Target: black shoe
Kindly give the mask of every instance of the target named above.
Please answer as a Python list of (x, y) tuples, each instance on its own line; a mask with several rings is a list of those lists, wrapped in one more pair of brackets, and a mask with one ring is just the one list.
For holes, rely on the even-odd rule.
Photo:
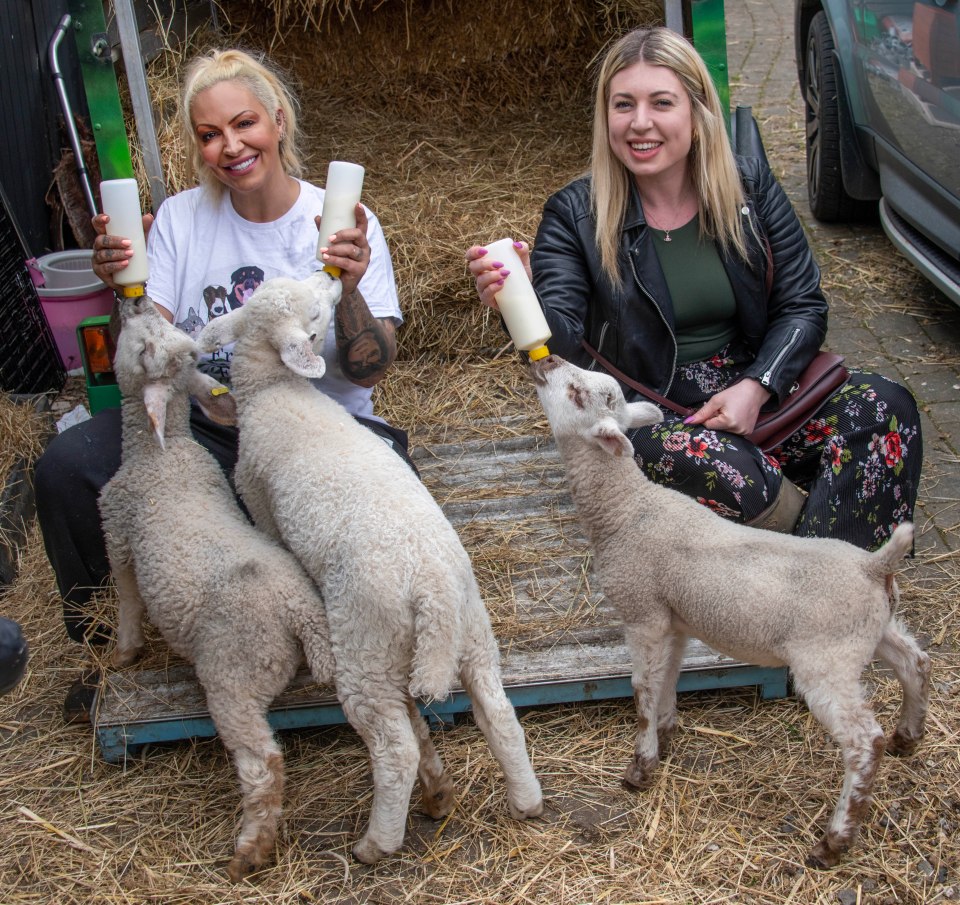
[(63, 713), (64, 721), (69, 724), (80, 723), (90, 723), (101, 681), (101, 672), (97, 669), (93, 669), (84, 674), (70, 686), (63, 707)]
[(20, 626), (14, 621), (0, 616), (0, 695), (4, 694), (16, 687), (20, 681), (25, 671), (29, 656), (28, 645), (22, 633)]

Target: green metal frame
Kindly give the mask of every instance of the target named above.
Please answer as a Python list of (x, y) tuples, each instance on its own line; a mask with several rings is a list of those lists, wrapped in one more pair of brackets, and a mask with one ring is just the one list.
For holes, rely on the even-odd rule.
[(724, 110), (728, 111), (729, 124), (730, 98), (729, 72), (727, 58), (724, 6), (723, 0), (690, 0), (691, 40), (705, 62), (716, 86)]
[(134, 171), (107, 31), (102, 0), (68, 0), (74, 31), (85, 94), (90, 115), (102, 179), (133, 178)]

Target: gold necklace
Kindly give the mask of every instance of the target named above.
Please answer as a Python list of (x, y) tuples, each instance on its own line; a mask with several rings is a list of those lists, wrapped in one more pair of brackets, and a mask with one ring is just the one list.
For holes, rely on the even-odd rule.
[(666, 229), (658, 225), (658, 224), (647, 210), (643, 212), (647, 221), (654, 229), (664, 233), (663, 241), (667, 243), (673, 241), (670, 234), (672, 230), (679, 228), (686, 224), (680, 224)]

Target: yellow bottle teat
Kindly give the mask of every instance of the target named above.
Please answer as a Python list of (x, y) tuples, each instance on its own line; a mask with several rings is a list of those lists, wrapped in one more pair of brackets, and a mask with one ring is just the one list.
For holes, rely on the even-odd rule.
[(138, 284), (128, 285), (122, 287), (122, 295), (125, 297), (130, 298), (142, 296), (145, 294), (145, 284), (140, 283)]
[(550, 354), (548, 347), (545, 344), (528, 351), (528, 354), (530, 361), (537, 361), (546, 357)]

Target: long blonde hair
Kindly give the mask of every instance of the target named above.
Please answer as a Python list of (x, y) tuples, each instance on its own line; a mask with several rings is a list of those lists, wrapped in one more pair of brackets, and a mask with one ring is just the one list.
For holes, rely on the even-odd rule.
[(192, 120), (192, 104), (199, 93), (224, 81), (236, 81), (249, 90), (271, 116), (279, 109), (282, 114), (283, 131), (279, 146), (279, 154), (284, 173), (299, 178), (303, 169), (297, 146), (297, 102), (279, 74), (273, 68), (242, 50), (228, 49), (208, 53), (193, 60), (186, 71), (180, 109), (181, 127), (186, 145), (188, 170), (201, 184), (218, 193), (225, 188), (203, 163), (201, 145)]
[(597, 226), (597, 242), (603, 270), (616, 286), (622, 281), (617, 260), (620, 236), (630, 197), (630, 172), (613, 154), (608, 135), (608, 113), (611, 80), (620, 71), (639, 62), (669, 68), (683, 84), (691, 104), (694, 140), (690, 152), (691, 173), (698, 199), (701, 236), (716, 240), (724, 251), (732, 248), (746, 260), (747, 252), (740, 212), (744, 200), (743, 190), (726, 128), (726, 116), (705, 63), (690, 43), (674, 31), (661, 27), (635, 29), (616, 41), (607, 53), (599, 70), (596, 83), (591, 166), (591, 203)]

